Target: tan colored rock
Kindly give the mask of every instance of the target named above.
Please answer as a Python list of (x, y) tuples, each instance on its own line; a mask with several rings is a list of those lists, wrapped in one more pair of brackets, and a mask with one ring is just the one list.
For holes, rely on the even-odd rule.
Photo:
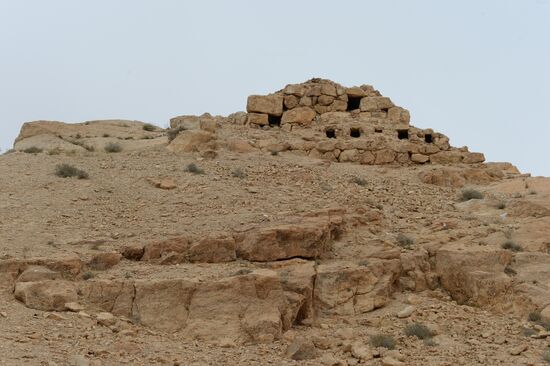
[(96, 315), (96, 319), (98, 323), (99, 324), (108, 327), (116, 324), (117, 320), (117, 318), (112, 314), (108, 312), (101, 312)]
[(354, 343), (351, 348), (351, 353), (354, 358), (365, 361), (372, 360), (374, 357), (369, 347), (361, 343)]
[(332, 96), (324, 95), (322, 95), (318, 97), (318, 103), (323, 106), (328, 106), (332, 104), (334, 102), (335, 98)]
[(16, 282), (14, 295), (16, 299), (22, 302), (29, 308), (47, 311), (61, 311), (65, 310), (65, 303), (77, 301), (77, 297), (76, 286), (72, 282), (61, 280), (43, 280), (45, 281), (27, 282)]
[(199, 130), (193, 131), (184, 131), (180, 132), (177, 136), (167, 147), (167, 149), (173, 152), (190, 152), (199, 151), (202, 146), (207, 144), (212, 141), (215, 137), (213, 134), (207, 131)]
[(312, 341), (308, 339), (300, 337), (296, 337), (289, 345), (286, 351), (286, 356), (291, 359), (297, 361), (301, 361), (314, 359), (318, 357), (318, 353)]
[(481, 163), (485, 161), (485, 159), (484, 154), (480, 153), (474, 153), (468, 152), (463, 154), (463, 158), (462, 162), (466, 164), (470, 164)]
[(335, 143), (334, 139), (330, 139), (332, 140), (319, 141), (316, 146), (316, 149), (322, 153), (334, 151), (336, 142)]
[(261, 126), (265, 126), (269, 124), (268, 120), (268, 116), (267, 114), (253, 113), (248, 113), (247, 118), (247, 123)]
[(388, 149), (383, 149), (385, 150), (380, 150), (375, 152), (375, 164), (385, 164), (392, 163), (395, 159), (397, 154), (393, 151)]
[(548, 305), (542, 310), (540, 314), (541, 314), (541, 319), (548, 324), (550, 324), (550, 305)]
[(252, 113), (262, 113), (271, 115), (276, 116), (281, 116), (283, 113), (283, 96), (274, 94), (272, 95), (263, 96), (259, 95), (252, 95), (248, 97), (247, 106), (247, 112)]
[(121, 248), (121, 255), (125, 258), (129, 260), (132, 260), (136, 261), (141, 260), (142, 257), (144, 252), (144, 247), (140, 245), (127, 245)]
[(349, 97), (353, 97), (357, 98), (360, 97), (364, 97), (367, 95), (366, 92), (359, 87), (352, 87), (346, 89), (346, 93), (348, 96)]
[[(185, 333), (199, 340), (211, 341), (224, 338), (233, 340), (237, 344), (250, 341), (259, 342), (280, 338), (283, 331), (281, 317), (285, 307), (283, 292), (276, 272), (265, 270), (257, 270), (250, 274), (222, 279), (217, 281), (201, 283), (195, 290), (188, 307), (189, 313)], [(280, 314), (276, 320), (272, 314)]]
[(294, 95), (286, 95), (284, 98), (284, 106), (288, 109), (292, 109), (298, 106), (300, 101), (298, 97)]
[(215, 133), (217, 129), (217, 123), (215, 119), (206, 119), (204, 118), (200, 120), (199, 125), (200, 129), (211, 133)]
[(315, 294), (315, 304), (319, 315), (353, 315), (368, 312), (383, 306), (388, 302), (400, 272), (400, 265), (398, 260), (371, 260), (367, 266), (360, 266), (346, 261), (318, 265)]
[(202, 239), (190, 246), (188, 256), (189, 261), (194, 262), (198, 262), (217, 263), (234, 261), (236, 258), (236, 246), (233, 237), (226, 235), (220, 235), (216, 236), (210, 236)]
[(248, 141), (241, 139), (235, 138), (233, 139), (229, 139), (227, 142), (227, 149), (233, 152), (240, 153), (248, 153), (252, 152), (256, 150)]
[(430, 161), (435, 164), (456, 164), (462, 162), (463, 157), (463, 153), (459, 151), (442, 151), (437, 153), (430, 156)]
[(366, 97), (361, 99), (360, 106), (360, 110), (363, 112), (375, 112), (384, 110), (388, 110), (394, 106), (393, 102), (389, 98), (385, 97)]
[(397, 317), (400, 318), (407, 318), (412, 315), (415, 310), (415, 308), (414, 307), (409, 305), (404, 308), (397, 313)]
[(316, 258), (330, 249), (334, 230), (336, 230), (330, 222), (321, 218), (319, 219), (312, 219), (295, 224), (286, 224), (257, 229), (247, 233), (243, 241), (237, 245), (237, 254), (239, 258), (254, 261), (272, 261), (297, 257), (308, 258)]
[(426, 155), (420, 154), (412, 154), (411, 157), (411, 161), (418, 163), (423, 164), (429, 161), (430, 159), (430, 157)]
[(284, 111), (281, 121), (282, 124), (291, 123), (305, 124), (306, 125), (310, 123), (315, 118), (316, 114), (314, 110), (308, 107), (298, 107), (291, 110)]
[(169, 190), (177, 188), (177, 187), (176, 183), (174, 179), (169, 177), (159, 178), (153, 178), (149, 179), (152, 185), (158, 188), (162, 189)]
[(189, 241), (187, 237), (180, 236), (175, 238), (150, 243), (145, 246), (143, 255), (141, 259), (144, 261), (158, 259), (171, 253), (175, 253), (184, 255), (187, 253), (189, 246)]
[(17, 279), (18, 282), (33, 282), (47, 280), (53, 280), (60, 279), (61, 277), (60, 273), (51, 270), (43, 266), (29, 266)]
[(89, 280), (78, 283), (78, 291), (80, 295), (79, 303), (84, 304), (87, 308), (101, 310), (105, 312), (109, 312), (115, 315), (130, 318), (132, 317), (132, 309), (135, 293), (135, 288), (133, 282), (129, 281), (111, 280)]
[(302, 84), (289, 84), (284, 88), (283, 93), (285, 94), (294, 95), (300, 97), (304, 96), (304, 95), (306, 91), (306, 86)]
[[(389, 108), (387, 114), (388, 119), (393, 122), (402, 125), (409, 125), (410, 121), (410, 115), (409, 111), (401, 107), (393, 106)], [(385, 106), (386, 105), (390, 105), (386, 102)]]
[(119, 252), (107, 252), (105, 253), (101, 253), (97, 254), (92, 258), (88, 264), (89, 267), (95, 270), (106, 270), (118, 264), (122, 256)]
[(180, 279), (162, 280), (135, 281), (135, 298), (132, 309), (132, 317), (139, 320), (140, 323), (146, 326), (167, 331), (174, 331), (183, 329), (186, 326), (189, 314), (188, 307), (192, 295), (198, 283)]
[(340, 153), (339, 157), (339, 161), (342, 162), (357, 162), (359, 161), (361, 157), (357, 149), (352, 149), (348, 150), (345, 150)]
[(321, 83), (321, 94), (324, 95), (335, 97), (337, 97), (337, 91), (335, 86), (327, 83), (323, 83), (322, 85)]

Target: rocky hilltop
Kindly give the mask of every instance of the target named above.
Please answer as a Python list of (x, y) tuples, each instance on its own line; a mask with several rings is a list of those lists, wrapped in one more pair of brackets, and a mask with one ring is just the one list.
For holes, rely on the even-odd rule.
[(210, 364), (279, 365), (539, 365), (550, 360), (550, 188), (548, 179), (521, 174), (511, 163), (485, 163), (483, 154), (451, 146), (447, 135), (410, 125), (410, 113), (369, 85), (348, 88), (328, 80), (313, 79), (267, 95), (250, 95), (244, 111), (225, 116), (175, 116), (167, 129), (137, 121), (114, 120), (73, 123), (38, 121), (24, 124), (11, 152), (0, 157), (0, 325), (7, 330), (0, 335), (3, 364), (74, 365), (146, 364), (199, 365)]

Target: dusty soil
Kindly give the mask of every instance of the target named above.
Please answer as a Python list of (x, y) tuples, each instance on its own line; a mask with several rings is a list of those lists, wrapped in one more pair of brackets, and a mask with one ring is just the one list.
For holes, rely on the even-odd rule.
[[(111, 154), (100, 151), (55, 154), (14, 152), (0, 157), (0, 259), (4, 261), (38, 258), (62, 258), (72, 253), (85, 263), (99, 253), (116, 252), (129, 245), (137, 246), (181, 236), (200, 238), (216, 232), (244, 232), (251, 228), (268, 227), (329, 207), (338, 207), (355, 216), (374, 211), (383, 218), (375, 223), (348, 226), (342, 236), (334, 240), (330, 252), (314, 260), (317, 265), (339, 261), (361, 263), (372, 258), (399, 258), (404, 269), (416, 254), (424, 256), (422, 273), (432, 285), (418, 285), (418, 278), (403, 269), (395, 283), (388, 304), (362, 314), (320, 316), (286, 330), (280, 338), (267, 343), (223, 344), (188, 338), (184, 331), (169, 332), (145, 326), (120, 316), (116, 326), (102, 326), (95, 317), (99, 309), (86, 309), (85, 313), (32, 310), (13, 297), (13, 284), (4, 282), (0, 299), (0, 365), (115, 365), (119, 364), (214, 365), (357, 365), (542, 365), (550, 347), (548, 329), (527, 319), (529, 313), (541, 310), (548, 304), (549, 277), (539, 277), (550, 268), (550, 223), (544, 209), (550, 209), (550, 180), (514, 174), (474, 188), (483, 193), (485, 199), (460, 202), (461, 188), (423, 183), (419, 174), (435, 169), (433, 165), (400, 166), (396, 165), (375, 166), (330, 162), (288, 152), (274, 154), (260, 150), (245, 154), (220, 149), (216, 158), (206, 159), (195, 153), (172, 153), (163, 145), (146, 142), (148, 147)], [(133, 281), (175, 279), (210, 281), (229, 278), (242, 269), (277, 268), (285, 263), (237, 260), (224, 263), (190, 263), (162, 264), (124, 259), (110, 269), (92, 271), (93, 281), (124, 279)], [(446, 271), (456, 270), (438, 257), (442, 253), (470, 255), (462, 267), (476, 266), (476, 259), (484, 253), (509, 256), (506, 273), (482, 266), (455, 275), (467, 282), (481, 270), (507, 282), (505, 291), (490, 281), (474, 290), (446, 279)], [(298, 338), (313, 340), (318, 357), (308, 360), (293, 360), (286, 354), (288, 345)], [(59, 163), (68, 163), (89, 172), (89, 179), (61, 178), (53, 174)], [(404, 328), (415, 321), (424, 324), (435, 333), (429, 342), (405, 335)], [(388, 334), (396, 340), (395, 351), (371, 345), (371, 335)], [(156, 188), (150, 180), (170, 178), (177, 187), (168, 190)], [(509, 237), (521, 244), (523, 250), (517, 253), (500, 248)], [(363, 359), (354, 355), (353, 346), (364, 345), (373, 355)], [(196, 175), (185, 170), (193, 162), (205, 173)], [(396, 314), (410, 305), (415, 312), (400, 319)], [(399, 233), (410, 239), (411, 243), (400, 242)], [(524, 256), (536, 254), (536, 262)], [(311, 258), (291, 259), (305, 262)]]

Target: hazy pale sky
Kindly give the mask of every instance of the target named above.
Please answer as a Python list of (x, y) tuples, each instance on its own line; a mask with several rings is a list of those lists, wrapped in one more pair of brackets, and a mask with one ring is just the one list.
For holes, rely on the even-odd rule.
[(274, 92), (289, 83), (301, 82), (313, 77), (328, 78), (345, 85), (371, 84), (396, 103), (410, 110), (412, 125), (424, 128), (430, 127), (449, 136), (454, 146), (468, 145), (472, 151), (484, 152), (488, 161), (510, 161), (527, 173), (550, 176), (550, 0), (380, 1), (289, 1), (234, 0), (230, 1), (122, 0), (0, 0), (0, 149), (10, 149), (22, 122), (43, 119), (71, 122), (113, 118), (135, 119), (166, 126), (170, 117), (183, 114), (226, 114), (245, 109), (248, 94)]

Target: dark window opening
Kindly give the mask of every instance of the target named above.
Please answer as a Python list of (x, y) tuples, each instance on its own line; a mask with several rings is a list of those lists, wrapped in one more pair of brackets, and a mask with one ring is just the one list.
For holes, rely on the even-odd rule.
[(375, 128), (375, 132), (378, 133), (382, 133), (383, 131), (383, 129), (381, 128)]
[(358, 109), (359, 109), (360, 105), (361, 97), (352, 97), (348, 96), (347, 112), (348, 111), (352, 111)]
[(381, 111), (387, 113), (388, 113), (389, 109), (390, 108), (381, 108)]
[(281, 116), (269, 115), (268, 116), (268, 122), (270, 127), (280, 127), (281, 123)]
[(360, 137), (361, 136), (361, 132), (359, 128), (351, 128), (350, 131), (350, 136), (356, 138)]
[(336, 134), (334, 129), (331, 128), (326, 130), (326, 136), (329, 138), (336, 138)]
[(398, 137), (400, 140), (404, 139), (408, 139), (409, 137), (409, 131), (407, 130), (398, 130)]
[(425, 142), (428, 143), (433, 143), (433, 135), (431, 134), (425, 134)]

